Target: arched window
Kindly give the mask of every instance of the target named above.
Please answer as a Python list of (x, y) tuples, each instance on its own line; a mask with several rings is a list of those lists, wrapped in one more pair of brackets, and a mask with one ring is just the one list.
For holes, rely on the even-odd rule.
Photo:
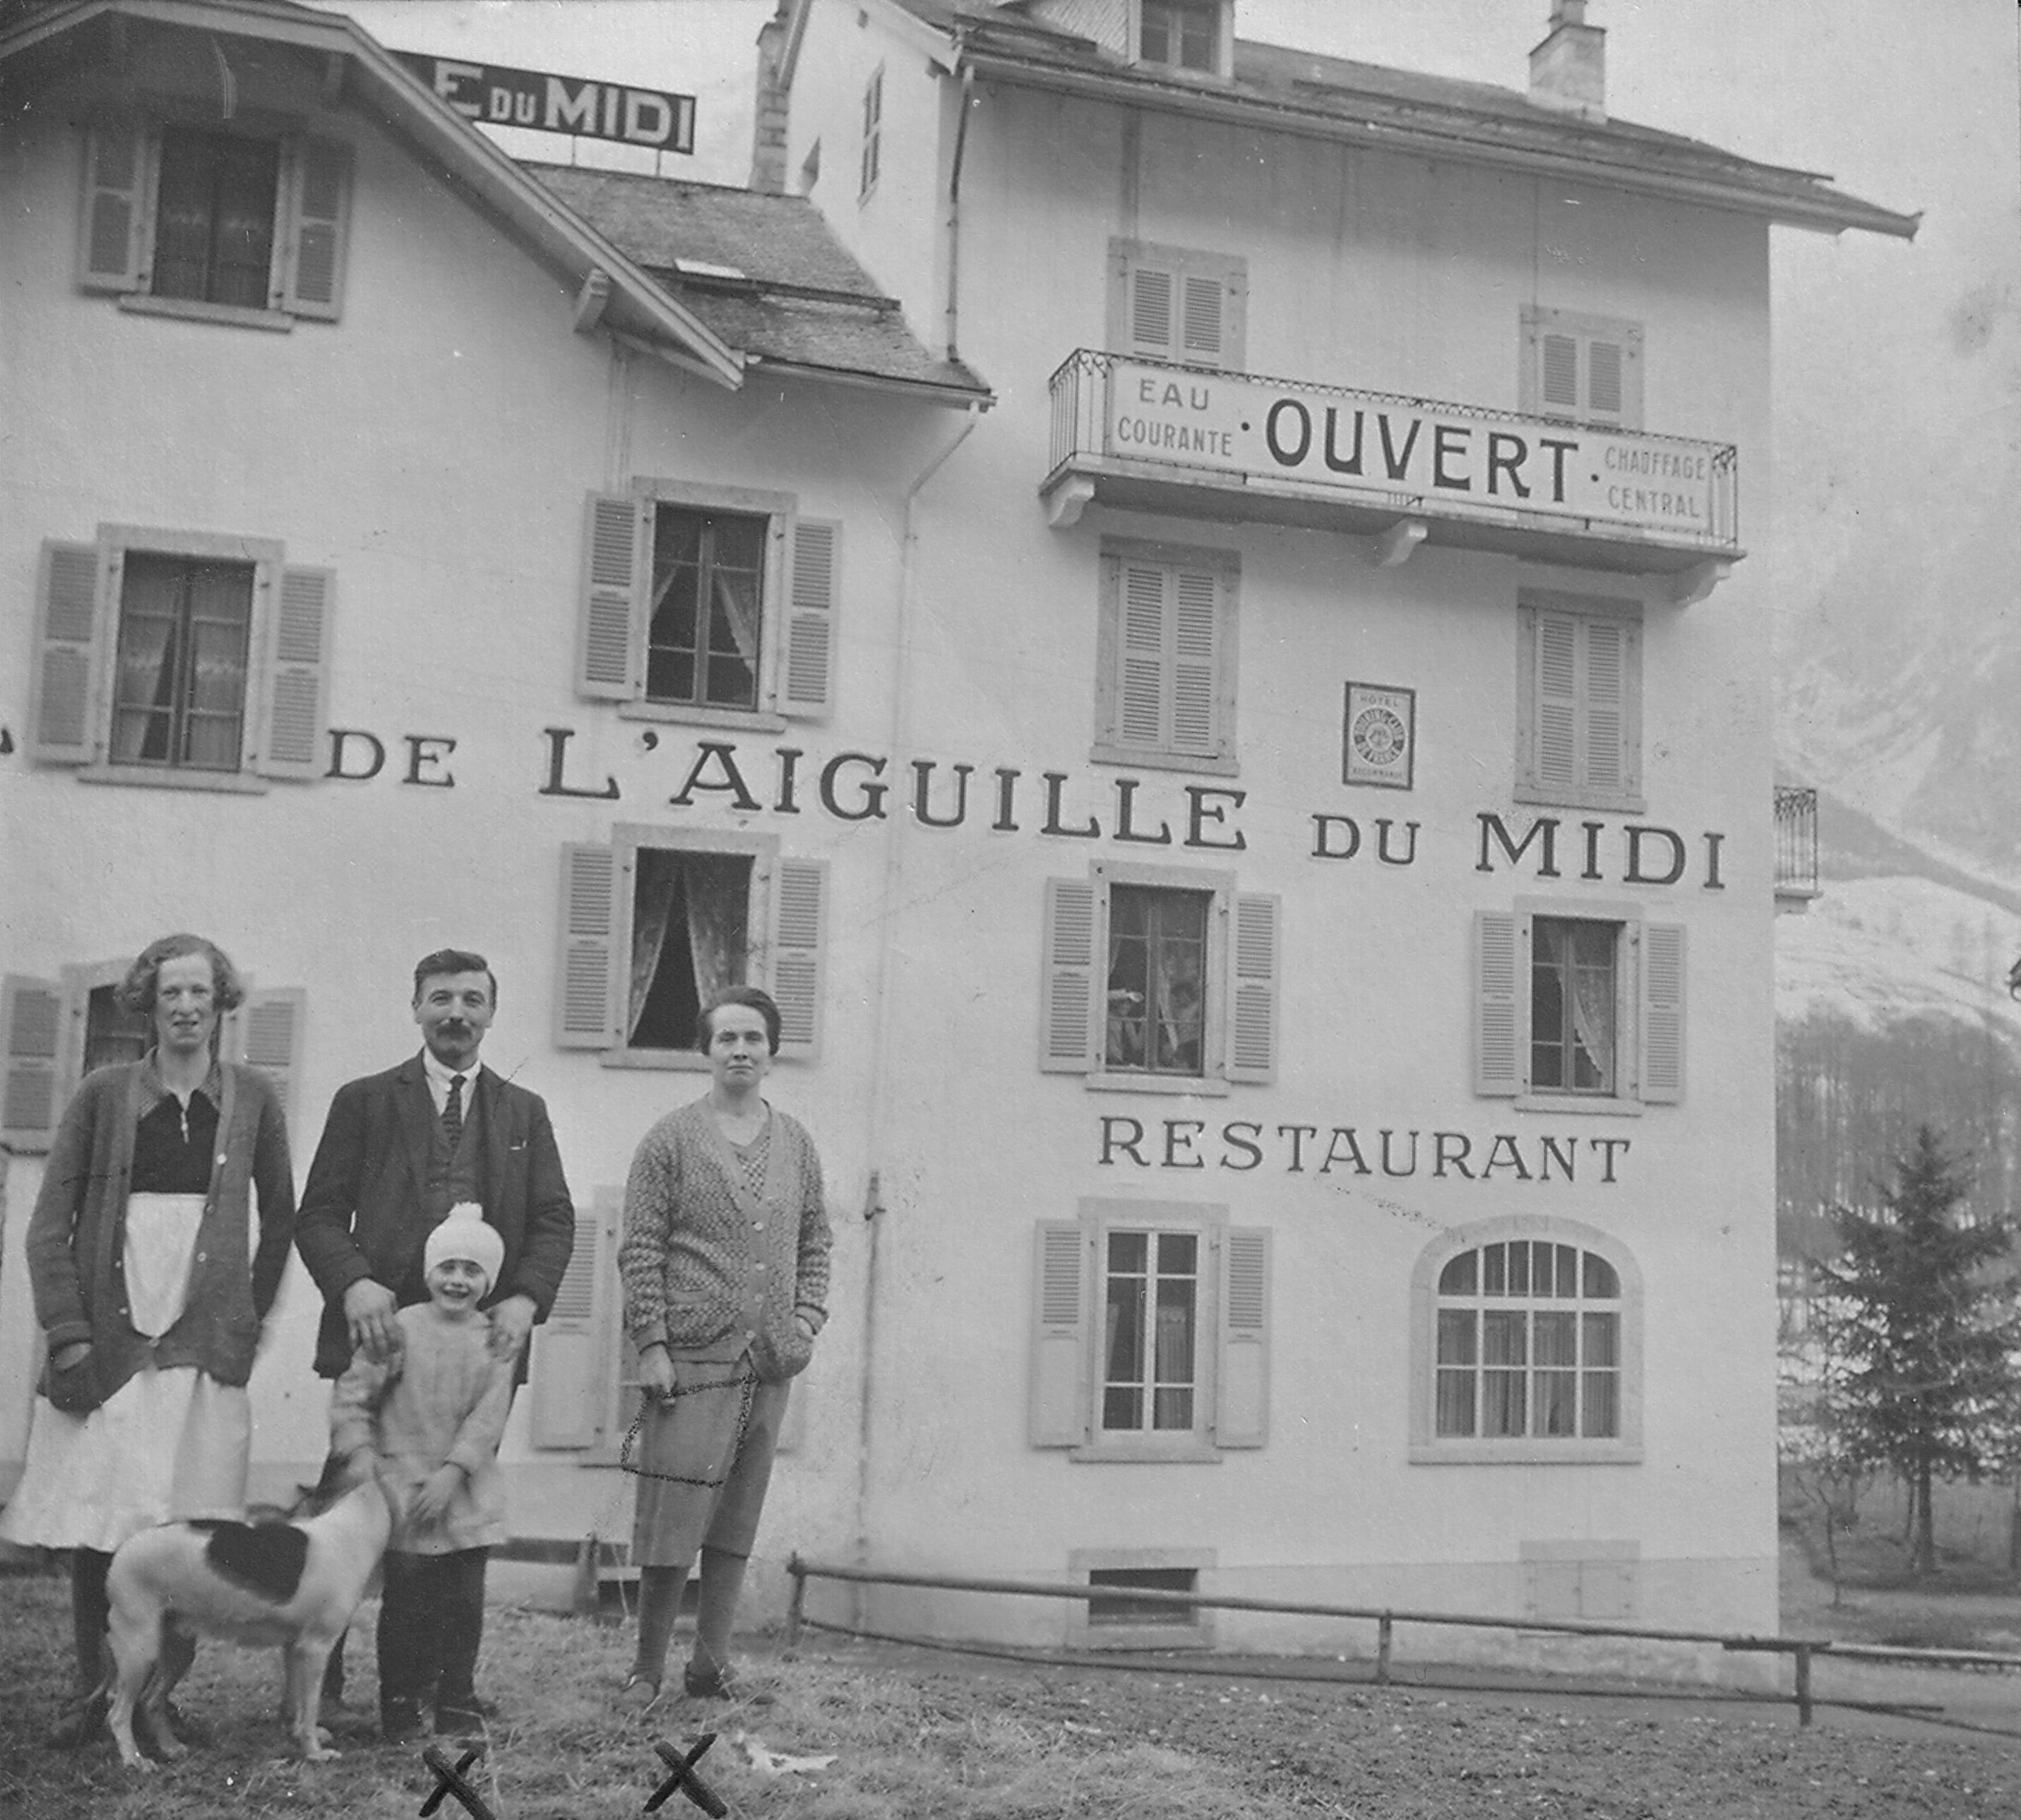
[(1412, 1401), (1414, 1459), (1514, 1460), (1619, 1458), (1639, 1453), (1640, 1286), (1632, 1263), (1617, 1244), (1582, 1227), (1533, 1217), (1495, 1222), (1447, 1235), (1420, 1259), (1414, 1322), (1418, 1384)]

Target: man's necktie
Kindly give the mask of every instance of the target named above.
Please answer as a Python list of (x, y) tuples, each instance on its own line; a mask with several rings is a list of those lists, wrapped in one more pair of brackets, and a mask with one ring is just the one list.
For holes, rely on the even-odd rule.
[(453, 1155), (459, 1146), (464, 1124), (462, 1092), (465, 1076), (461, 1073), (453, 1075), (441, 1118), (442, 1130), (450, 1151)]

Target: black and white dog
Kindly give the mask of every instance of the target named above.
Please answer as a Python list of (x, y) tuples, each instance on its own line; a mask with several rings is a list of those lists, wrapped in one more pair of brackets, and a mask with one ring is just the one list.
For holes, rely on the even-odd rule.
[(317, 1725), (325, 1662), (366, 1592), (392, 1534), (395, 1514), (377, 1472), (332, 1457), (303, 1507), (317, 1514), (272, 1522), (195, 1520), (168, 1523), (138, 1532), (115, 1552), (107, 1575), (112, 1665), (107, 1724), (127, 1767), (151, 1767), (136, 1745), (132, 1721), (137, 1704), (162, 1756), (183, 1754), (166, 1715), (168, 1698), (192, 1661), (198, 1636), (220, 1637), (250, 1647), (279, 1645), (284, 1652), (283, 1713), (304, 1760), (333, 1756)]

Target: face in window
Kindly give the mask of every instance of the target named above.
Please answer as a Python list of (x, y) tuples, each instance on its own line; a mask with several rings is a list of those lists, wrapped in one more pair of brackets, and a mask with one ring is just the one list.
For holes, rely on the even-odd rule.
[(475, 1063), (482, 1042), (494, 1014), (490, 978), (482, 971), (431, 976), (424, 979), (413, 1009), (416, 1023), (421, 1027), (426, 1047), (440, 1063), (453, 1071), (467, 1071)]
[(771, 1068), (773, 1060), (765, 1019), (757, 1008), (740, 1004), (718, 1007), (711, 1015), (708, 1058), (716, 1086), (733, 1097), (741, 1098), (754, 1092)]
[(212, 963), (205, 954), (178, 955), (160, 963), (156, 973), (154, 1019), (157, 1043), (162, 1054), (189, 1058), (208, 1051), (219, 1020)]

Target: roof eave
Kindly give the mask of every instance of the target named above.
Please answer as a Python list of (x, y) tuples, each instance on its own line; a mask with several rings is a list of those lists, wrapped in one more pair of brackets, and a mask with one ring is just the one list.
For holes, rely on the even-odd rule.
[(1150, 107), (1215, 123), (1279, 131), (1406, 154), (1429, 155), (1626, 190), (1767, 217), (1782, 224), (1835, 234), (1849, 228), (1911, 239), (1919, 227), (1921, 214), (1902, 214), (1836, 191), (1797, 197), (1748, 184), (1502, 144), (1387, 122), (1358, 122), (1297, 106), (1292, 100), (1235, 96), (1135, 77), (1124, 82), (1104, 72), (1065, 70), (991, 53), (970, 46), (961, 61), (982, 80), (1127, 104)]
[(871, 373), (861, 370), (821, 366), (755, 353), (749, 357), (752, 371), (785, 377), (876, 390), (915, 399), (923, 399), (938, 405), (986, 411), (996, 402), (994, 392), (988, 389)]

